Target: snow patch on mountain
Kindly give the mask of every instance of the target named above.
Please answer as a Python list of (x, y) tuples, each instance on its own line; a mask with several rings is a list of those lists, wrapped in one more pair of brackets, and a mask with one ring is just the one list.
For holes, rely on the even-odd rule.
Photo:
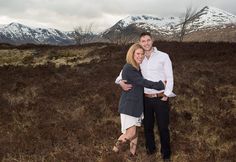
[(178, 17), (161, 18), (160, 18), (152, 16), (144, 15), (138, 15), (134, 16), (129, 16), (119, 22), (117, 22), (121, 24), (121, 26), (126, 27), (131, 24), (136, 23), (143, 23), (151, 25), (157, 27), (161, 27), (159, 28), (163, 27), (170, 26), (177, 23), (178, 21), (179, 23), (180, 18)]

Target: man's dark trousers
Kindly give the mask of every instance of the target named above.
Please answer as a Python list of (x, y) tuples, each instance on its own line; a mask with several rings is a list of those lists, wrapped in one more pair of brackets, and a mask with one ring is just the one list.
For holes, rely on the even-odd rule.
[(154, 130), (155, 116), (156, 118), (157, 124), (159, 132), (161, 145), (161, 152), (164, 159), (166, 159), (170, 158), (171, 152), (170, 147), (170, 143), (169, 124), (169, 110), (170, 110), (168, 101), (164, 101), (160, 100), (162, 98), (156, 98), (158, 97), (152, 98), (144, 97), (144, 128), (146, 143), (147, 152), (151, 154), (155, 152), (156, 151), (155, 138), (154, 134)]

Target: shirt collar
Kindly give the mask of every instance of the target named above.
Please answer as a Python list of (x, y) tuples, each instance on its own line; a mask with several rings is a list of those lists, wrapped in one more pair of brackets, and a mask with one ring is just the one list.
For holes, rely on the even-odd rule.
[[(153, 51), (151, 53), (149, 58), (151, 58), (155, 53), (155, 55), (158, 54), (158, 51), (156, 47), (153, 47)], [(146, 56), (145, 57), (147, 60)]]
[(158, 54), (158, 51), (156, 47), (153, 47), (153, 52), (152, 53)]

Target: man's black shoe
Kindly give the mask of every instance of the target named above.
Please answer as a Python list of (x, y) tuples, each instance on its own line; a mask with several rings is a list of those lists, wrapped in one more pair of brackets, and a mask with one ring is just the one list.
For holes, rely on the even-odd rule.
[(171, 162), (170, 157), (172, 155), (168, 154), (166, 155), (162, 154), (163, 161), (166, 162)]

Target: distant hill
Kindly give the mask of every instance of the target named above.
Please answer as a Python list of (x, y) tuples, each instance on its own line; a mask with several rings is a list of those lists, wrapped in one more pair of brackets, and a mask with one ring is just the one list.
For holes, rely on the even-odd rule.
[(74, 44), (75, 42), (69, 34), (72, 34), (68, 32), (63, 32), (56, 29), (50, 29), (52, 28), (47, 29), (43, 28), (32, 28), (19, 23), (11, 23), (9, 24), (0, 26), (0, 42), (14, 44), (24, 44), (28, 43), (41, 44), (63, 45)]
[[(219, 41), (217, 34), (216, 37), (212, 36), (208, 38), (204, 37), (206, 31), (215, 32), (213, 31), (223, 32), (223, 35), (221, 32), (221, 37), (220, 41), (231, 41), (236, 42), (236, 35), (235, 37), (236, 29), (236, 16), (225, 11), (212, 7), (206, 7), (197, 12), (200, 16), (187, 26), (188, 32), (188, 37), (185, 41), (206, 41), (204, 40), (213, 41)], [(138, 15), (134, 16), (129, 16), (123, 19), (118, 22), (113, 26), (105, 31), (103, 34), (104, 37), (112, 37), (115, 32), (126, 33), (123, 35), (129, 35), (133, 33), (140, 33), (140, 31), (148, 31), (154, 34), (157, 39), (164, 40), (162, 39), (169, 40), (173, 40), (175, 33), (180, 30), (180, 23), (183, 19), (180, 17), (175, 17), (161, 18), (152, 16), (142, 15)], [(235, 33), (230, 35), (226, 33), (231, 29)], [(194, 36), (196, 32), (199, 37)], [(190, 39), (193, 33), (194, 37)]]
[[(125, 42), (132, 42), (136, 40), (139, 34), (143, 31), (149, 31), (154, 35), (156, 39), (161, 40), (176, 40), (176, 35), (180, 30), (180, 24), (182, 21), (182, 17), (175, 17), (161, 18), (153, 16), (143, 15), (133, 15), (125, 18), (117, 22), (115, 25), (101, 33), (96, 35), (94, 39), (91, 40), (94, 42), (103, 42), (110, 41), (116, 43), (120, 43), (121, 40)], [(217, 8), (207, 6), (198, 11), (198, 13), (200, 16), (187, 26), (187, 34), (184, 38), (184, 41), (219, 41), (236, 42), (236, 16), (232, 14)], [(50, 28), (49, 29), (39, 28), (33, 28), (17, 23), (10, 23), (9, 25), (0, 25), (0, 43), (21, 44), (31, 43), (36, 44), (64, 45), (76, 44), (73, 37), (74, 33), (73, 31), (69, 32), (65, 32)]]

